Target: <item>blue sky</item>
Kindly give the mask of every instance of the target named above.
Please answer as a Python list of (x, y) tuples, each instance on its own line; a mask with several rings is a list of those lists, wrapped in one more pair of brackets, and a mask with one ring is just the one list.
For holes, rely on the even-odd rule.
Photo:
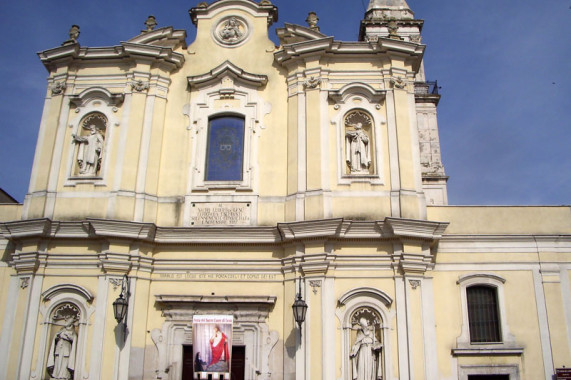
[[(438, 109), (443, 164), (450, 178), (448, 187), (450, 204), (495, 205), (499, 204), (554, 205), (571, 204), (571, 0), (407, 0), (417, 18), (424, 19), (423, 43), (427, 44), (425, 63), (428, 80), (438, 80), (443, 96)], [(0, 42), (4, 52), (0, 57), (0, 83), (4, 84), (0, 108), (0, 186), (21, 202), (27, 190), (46, 88), (47, 72), (35, 53), (60, 45), (67, 38), (70, 25), (77, 24), (81, 27), (80, 45), (88, 46), (110, 46), (139, 34), (147, 15), (154, 14), (159, 24), (187, 30), (187, 42), (192, 43), (195, 31), (187, 11), (200, 1), (99, 1), (41, 0), (25, 1), (5, 0), (0, 3), (0, 22), (3, 27)], [(287, 22), (304, 25), (308, 11), (317, 11), (322, 32), (339, 40), (356, 40), (367, 0), (273, 0), (279, 9), (279, 19), (269, 33), (276, 42), (274, 28)]]

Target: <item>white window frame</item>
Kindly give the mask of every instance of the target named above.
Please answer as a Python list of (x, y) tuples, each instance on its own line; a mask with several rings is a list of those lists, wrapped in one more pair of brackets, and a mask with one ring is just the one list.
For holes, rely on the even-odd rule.
[[(456, 283), (460, 286), (460, 293), (462, 308), (462, 325), (461, 334), (457, 339), (457, 347), (452, 351), (456, 355), (487, 355), (506, 354), (510, 353), (515, 355), (519, 355), (523, 353), (523, 348), (517, 347), (514, 336), (510, 332), (509, 326), (507, 322), (505, 304), (504, 285), (506, 281), (504, 278), (495, 274), (485, 273), (478, 273), (461, 276)], [(501, 338), (501, 342), (472, 343), (470, 337), (467, 296), (466, 289), (472, 286), (487, 286), (495, 289), (497, 298)]]
[(468, 375), (509, 375), (510, 380), (520, 380), (519, 371), (519, 366), (515, 364), (511, 365), (463, 365), (459, 367), (458, 376), (458, 380), (468, 380)]

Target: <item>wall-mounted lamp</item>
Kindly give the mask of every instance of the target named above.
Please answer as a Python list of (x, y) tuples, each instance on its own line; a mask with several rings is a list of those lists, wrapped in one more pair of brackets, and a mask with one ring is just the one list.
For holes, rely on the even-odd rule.
[(301, 277), (299, 280), (299, 291), (297, 295), (297, 298), (292, 306), (294, 318), (298, 325), (300, 330), (300, 338), (301, 336), (301, 326), (305, 319), (308, 306), (302, 298), (301, 291)]
[(122, 288), (120, 296), (113, 302), (113, 309), (115, 318), (118, 324), (122, 323), (124, 319), (127, 312), (128, 307), (129, 289), (129, 279), (125, 274), (122, 283)]

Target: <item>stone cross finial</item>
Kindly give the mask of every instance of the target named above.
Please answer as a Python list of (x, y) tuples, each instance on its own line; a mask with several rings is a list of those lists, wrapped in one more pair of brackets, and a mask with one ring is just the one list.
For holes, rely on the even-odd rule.
[(310, 29), (314, 30), (319, 31), (319, 26), (318, 28), (317, 24), (319, 20), (315, 12), (309, 12), (307, 17), (306, 20), (305, 20), (308, 25)]
[(77, 25), (72, 25), (69, 32), (69, 40), (73, 42), (77, 42), (77, 40), (80, 34), (80, 27)]
[(157, 25), (157, 23), (155, 17), (152, 15), (150, 15), (145, 22), (146, 28), (147, 28), (146, 31), (149, 32), (153, 30)]

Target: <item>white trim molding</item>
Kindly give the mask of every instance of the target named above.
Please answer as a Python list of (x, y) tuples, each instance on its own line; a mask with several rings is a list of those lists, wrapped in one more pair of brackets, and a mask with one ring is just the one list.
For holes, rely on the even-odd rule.
[(468, 375), (509, 375), (509, 380), (520, 380), (519, 365), (516, 364), (512, 365), (504, 365), (498, 364), (494, 365), (490, 364), (491, 365), (463, 365), (459, 366), (458, 371), (458, 380), (468, 380)]

